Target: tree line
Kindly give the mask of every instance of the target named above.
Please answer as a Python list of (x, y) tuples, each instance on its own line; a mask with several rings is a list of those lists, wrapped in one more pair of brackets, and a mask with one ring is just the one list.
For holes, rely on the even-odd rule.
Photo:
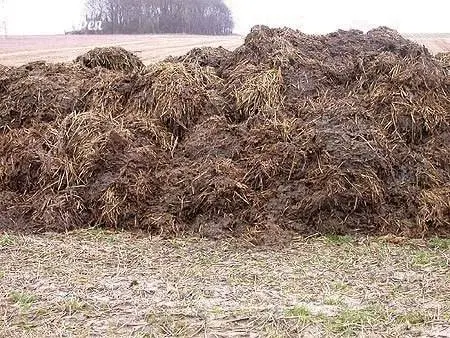
[[(86, 21), (102, 21), (102, 30), (95, 33), (112, 34), (149, 34), (180, 33), (214, 35), (222, 35), (231, 34), (234, 25), (230, 9), (222, 0), (86, 0)], [(78, 33), (90, 33), (87, 29)]]

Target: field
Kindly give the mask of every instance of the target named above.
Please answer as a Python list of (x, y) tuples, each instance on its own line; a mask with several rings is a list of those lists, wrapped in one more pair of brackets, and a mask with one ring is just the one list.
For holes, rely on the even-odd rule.
[(441, 52), (450, 52), (450, 34), (415, 34), (413, 35), (407, 35), (405, 36), (415, 41), (420, 44), (424, 45), (434, 54)]
[[(100, 36), (62, 36), (32, 36), (0, 38), (0, 65), (15, 66), (33, 61), (44, 60), (51, 62), (68, 62), (92, 48), (106, 46), (121, 46), (135, 53), (147, 64), (160, 60), (170, 55), (176, 56), (184, 54), (194, 47), (208, 46), (213, 47), (223, 46), (228, 49), (233, 49), (243, 43), (243, 37), (235, 35), (227, 37), (164, 35), (146, 35), (138, 36), (122, 35)], [(408, 37), (428, 47), (432, 53), (450, 51), (450, 35), (446, 34), (436, 35), (412, 35)]]
[(202, 239), (163, 240), (141, 235), (90, 230), (60, 235), (21, 236), (11, 235), (0, 236), (0, 331), (2, 337), (265, 337), (361, 336), (366, 337), (450, 337), (450, 301), (448, 285), (449, 278), (450, 240), (435, 238), (427, 241), (396, 238), (354, 238), (343, 236), (298, 238), (288, 245), (280, 247), (255, 247), (243, 241), (227, 240), (218, 242)]
[[(450, 154), (448, 144), (450, 135), (448, 65), (383, 27), (370, 36), (342, 32), (328, 38), (306, 37), (286, 29), (264, 29), (251, 34), (239, 52), (210, 49), (146, 67), (133, 56), (113, 48), (87, 55), (76, 63), (57, 65), (39, 63), (19, 68), (0, 67), (0, 333), (0, 338), (46, 337), (450, 337)], [(17, 66), (33, 61), (68, 62), (96, 46), (121, 46), (139, 56), (146, 65), (170, 56), (183, 55), (194, 47), (224, 47), (231, 50), (243, 43), (243, 37), (164, 36), (45, 36), (0, 38), (0, 65)], [(414, 35), (414, 39), (434, 53), (450, 50), (450, 35)]]
[(51, 62), (67, 62), (71, 61), (80, 55), (95, 47), (112, 46), (121, 46), (132, 52), (136, 53), (146, 64), (163, 59), (171, 54), (175, 56), (184, 54), (193, 48), (205, 46), (215, 47), (222, 46), (225, 48), (234, 49), (242, 43), (243, 39), (241, 36), (217, 37), (206, 36), (154, 35), (131, 36), (127, 35), (93, 36), (62, 36), (32, 36), (0, 38), (0, 64), (12, 66), (22, 64), (33, 61), (44, 60)]

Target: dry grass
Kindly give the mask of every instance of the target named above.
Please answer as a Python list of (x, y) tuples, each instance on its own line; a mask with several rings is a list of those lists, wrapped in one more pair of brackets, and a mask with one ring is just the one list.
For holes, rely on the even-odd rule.
[[(1, 311), (0, 328), (3, 337), (69, 336), (207, 337), (269, 337), (306, 336), (449, 336), (450, 302), (448, 291), (450, 248), (448, 239), (406, 241), (396, 237), (355, 239), (350, 237), (299, 238), (288, 246), (281, 248), (252, 248), (249, 244), (235, 240), (216, 242), (199, 239), (179, 239), (168, 241), (137, 235), (91, 230), (61, 235), (19, 236), (5, 234), (0, 236), (0, 307)], [(402, 245), (392, 244), (401, 241)]]
[(150, 66), (142, 77), (136, 81), (135, 85), (138, 89), (133, 92), (130, 99), (129, 108), (130, 113), (142, 112), (146, 115), (158, 119), (177, 137), (182, 136), (189, 128), (193, 126), (199, 117), (203, 114), (205, 110), (213, 108), (207, 91), (220, 79), (211, 70), (202, 68), (198, 65), (166, 62), (162, 62), (157, 64)]
[(232, 103), (231, 112), (228, 117), (235, 122), (241, 122), (259, 114), (263, 115), (267, 119), (276, 121), (276, 116), (283, 104), (282, 89), (283, 82), (281, 69), (277, 69), (261, 70), (254, 66), (241, 63), (232, 71), (224, 89), (224, 96), (228, 97)]
[(440, 60), (444, 65), (447, 70), (450, 70), (450, 51), (448, 51), (446, 52), (438, 53), (436, 56), (436, 58)]

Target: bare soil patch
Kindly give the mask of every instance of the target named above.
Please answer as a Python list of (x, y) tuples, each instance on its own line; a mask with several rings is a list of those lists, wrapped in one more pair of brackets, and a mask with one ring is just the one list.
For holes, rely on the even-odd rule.
[(152, 239), (145, 236), (91, 230), (74, 233), (20, 236), (0, 235), (0, 329), (3, 337), (75, 336), (142, 337), (232, 337), (357, 336), (448, 337), (450, 333), (450, 302), (448, 285), (450, 252), (448, 240), (410, 241), (395, 237), (353, 239), (348, 237), (296, 238), (288, 247), (254, 248), (248, 243), (232, 240), (218, 242), (195, 238), (170, 240)]
[(415, 34), (407, 35), (407, 37), (417, 42), (417, 43), (425, 45), (431, 52), (435, 54), (445, 52), (450, 52), (450, 33), (444, 33), (440, 34)]
[(70, 62), (78, 56), (98, 47), (122, 47), (138, 55), (144, 63), (149, 64), (161, 60), (170, 55), (181, 55), (186, 53), (194, 47), (217, 47), (222, 46), (228, 49), (233, 49), (242, 44), (243, 36), (222, 36), (216, 37), (212, 36), (174, 35), (130, 35), (74, 36), (68, 35), (66, 36), (14, 36), (6, 38), (0, 38), (0, 64), (11, 66), (19, 66), (31, 62), (43, 60), (50, 62)]

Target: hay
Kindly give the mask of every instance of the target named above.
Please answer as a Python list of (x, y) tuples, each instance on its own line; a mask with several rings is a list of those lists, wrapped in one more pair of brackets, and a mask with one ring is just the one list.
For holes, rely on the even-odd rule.
[(137, 56), (121, 47), (106, 47), (102, 48), (96, 48), (87, 52), (87, 53), (77, 57), (74, 61), (88, 68), (92, 68), (101, 67), (110, 70), (129, 72), (140, 71), (145, 67), (141, 60)]
[(127, 106), (130, 95), (135, 83), (138, 78), (138, 74), (125, 74), (121, 72), (104, 71), (97, 76), (87, 96), (88, 106), (92, 107), (108, 115), (117, 116), (123, 114), (124, 110)]
[(9, 81), (8, 80), (8, 75), (10, 68), (2, 65), (0, 65), (0, 95), (6, 90), (6, 86)]
[(97, 167), (101, 167), (107, 159), (105, 157), (120, 151), (127, 146), (127, 142), (130, 132), (124, 129), (120, 120), (98, 113), (89, 111), (81, 113), (73, 113), (64, 118), (54, 129), (54, 142), (49, 148), (54, 161), (52, 167), (48, 168), (50, 176), (54, 178), (59, 178), (54, 183), (59, 191), (63, 187), (75, 186), (88, 184)]
[(450, 82), (444, 56), (433, 56), (424, 48), (383, 27), (364, 33), (357, 31), (340, 31), (322, 36), (307, 35), (291, 29), (273, 29), (258, 25), (247, 37), (243, 46), (232, 52), (219, 49), (196, 49), (182, 57), (155, 64), (144, 69), (120, 58), (105, 64), (108, 69), (35, 63), (20, 68), (0, 69), (0, 195), (4, 197), (0, 205), (0, 220), (5, 228), (37, 231), (70, 229), (83, 226), (138, 228), (169, 237), (190, 232), (213, 237), (237, 235), (268, 237), (261, 232), (282, 236), (293, 233), (393, 233), (397, 235), (416, 236), (450, 233), (450, 98)]
[(177, 138), (181, 137), (190, 127), (194, 125), (202, 114), (209, 110), (211, 114), (215, 113), (216, 108), (210, 96), (209, 90), (213, 90), (215, 83), (219, 81), (212, 71), (204, 69), (197, 65), (187, 65), (180, 63), (171, 63), (164, 62), (150, 66), (145, 73), (136, 81), (128, 103), (128, 110), (134, 112), (141, 112), (147, 116), (160, 120), (173, 135)]
[(230, 106), (226, 108), (228, 118), (234, 122), (241, 122), (259, 114), (266, 116), (272, 116), (276, 121), (277, 112), (280, 110), (283, 103), (282, 90), (282, 85), (283, 81), (281, 71), (278, 69), (261, 70), (254, 66), (245, 64), (239, 64), (235, 69), (231, 71), (231, 75), (225, 84), (223, 90), (223, 96), (227, 98)]
[(439, 53), (436, 55), (436, 59), (442, 63), (447, 70), (448, 71), (450, 71), (450, 52), (445, 52), (447, 53)]
[(412, 57), (405, 59), (391, 53), (382, 52), (372, 60), (362, 62), (361, 67), (364, 72), (357, 84), (356, 92), (362, 94), (361, 99), (381, 125), (391, 133), (398, 135), (407, 142), (417, 143), (430, 136), (440, 127), (448, 128), (448, 114), (450, 106), (450, 101), (446, 95), (447, 77), (441, 66), (435, 64), (430, 57)]
[(419, 212), (419, 221), (423, 229), (422, 230), (425, 235), (429, 230), (429, 225), (437, 223), (439, 225), (439, 229), (445, 229), (450, 225), (448, 217), (450, 213), (450, 186), (448, 185), (429, 190), (424, 190), (421, 194)]

